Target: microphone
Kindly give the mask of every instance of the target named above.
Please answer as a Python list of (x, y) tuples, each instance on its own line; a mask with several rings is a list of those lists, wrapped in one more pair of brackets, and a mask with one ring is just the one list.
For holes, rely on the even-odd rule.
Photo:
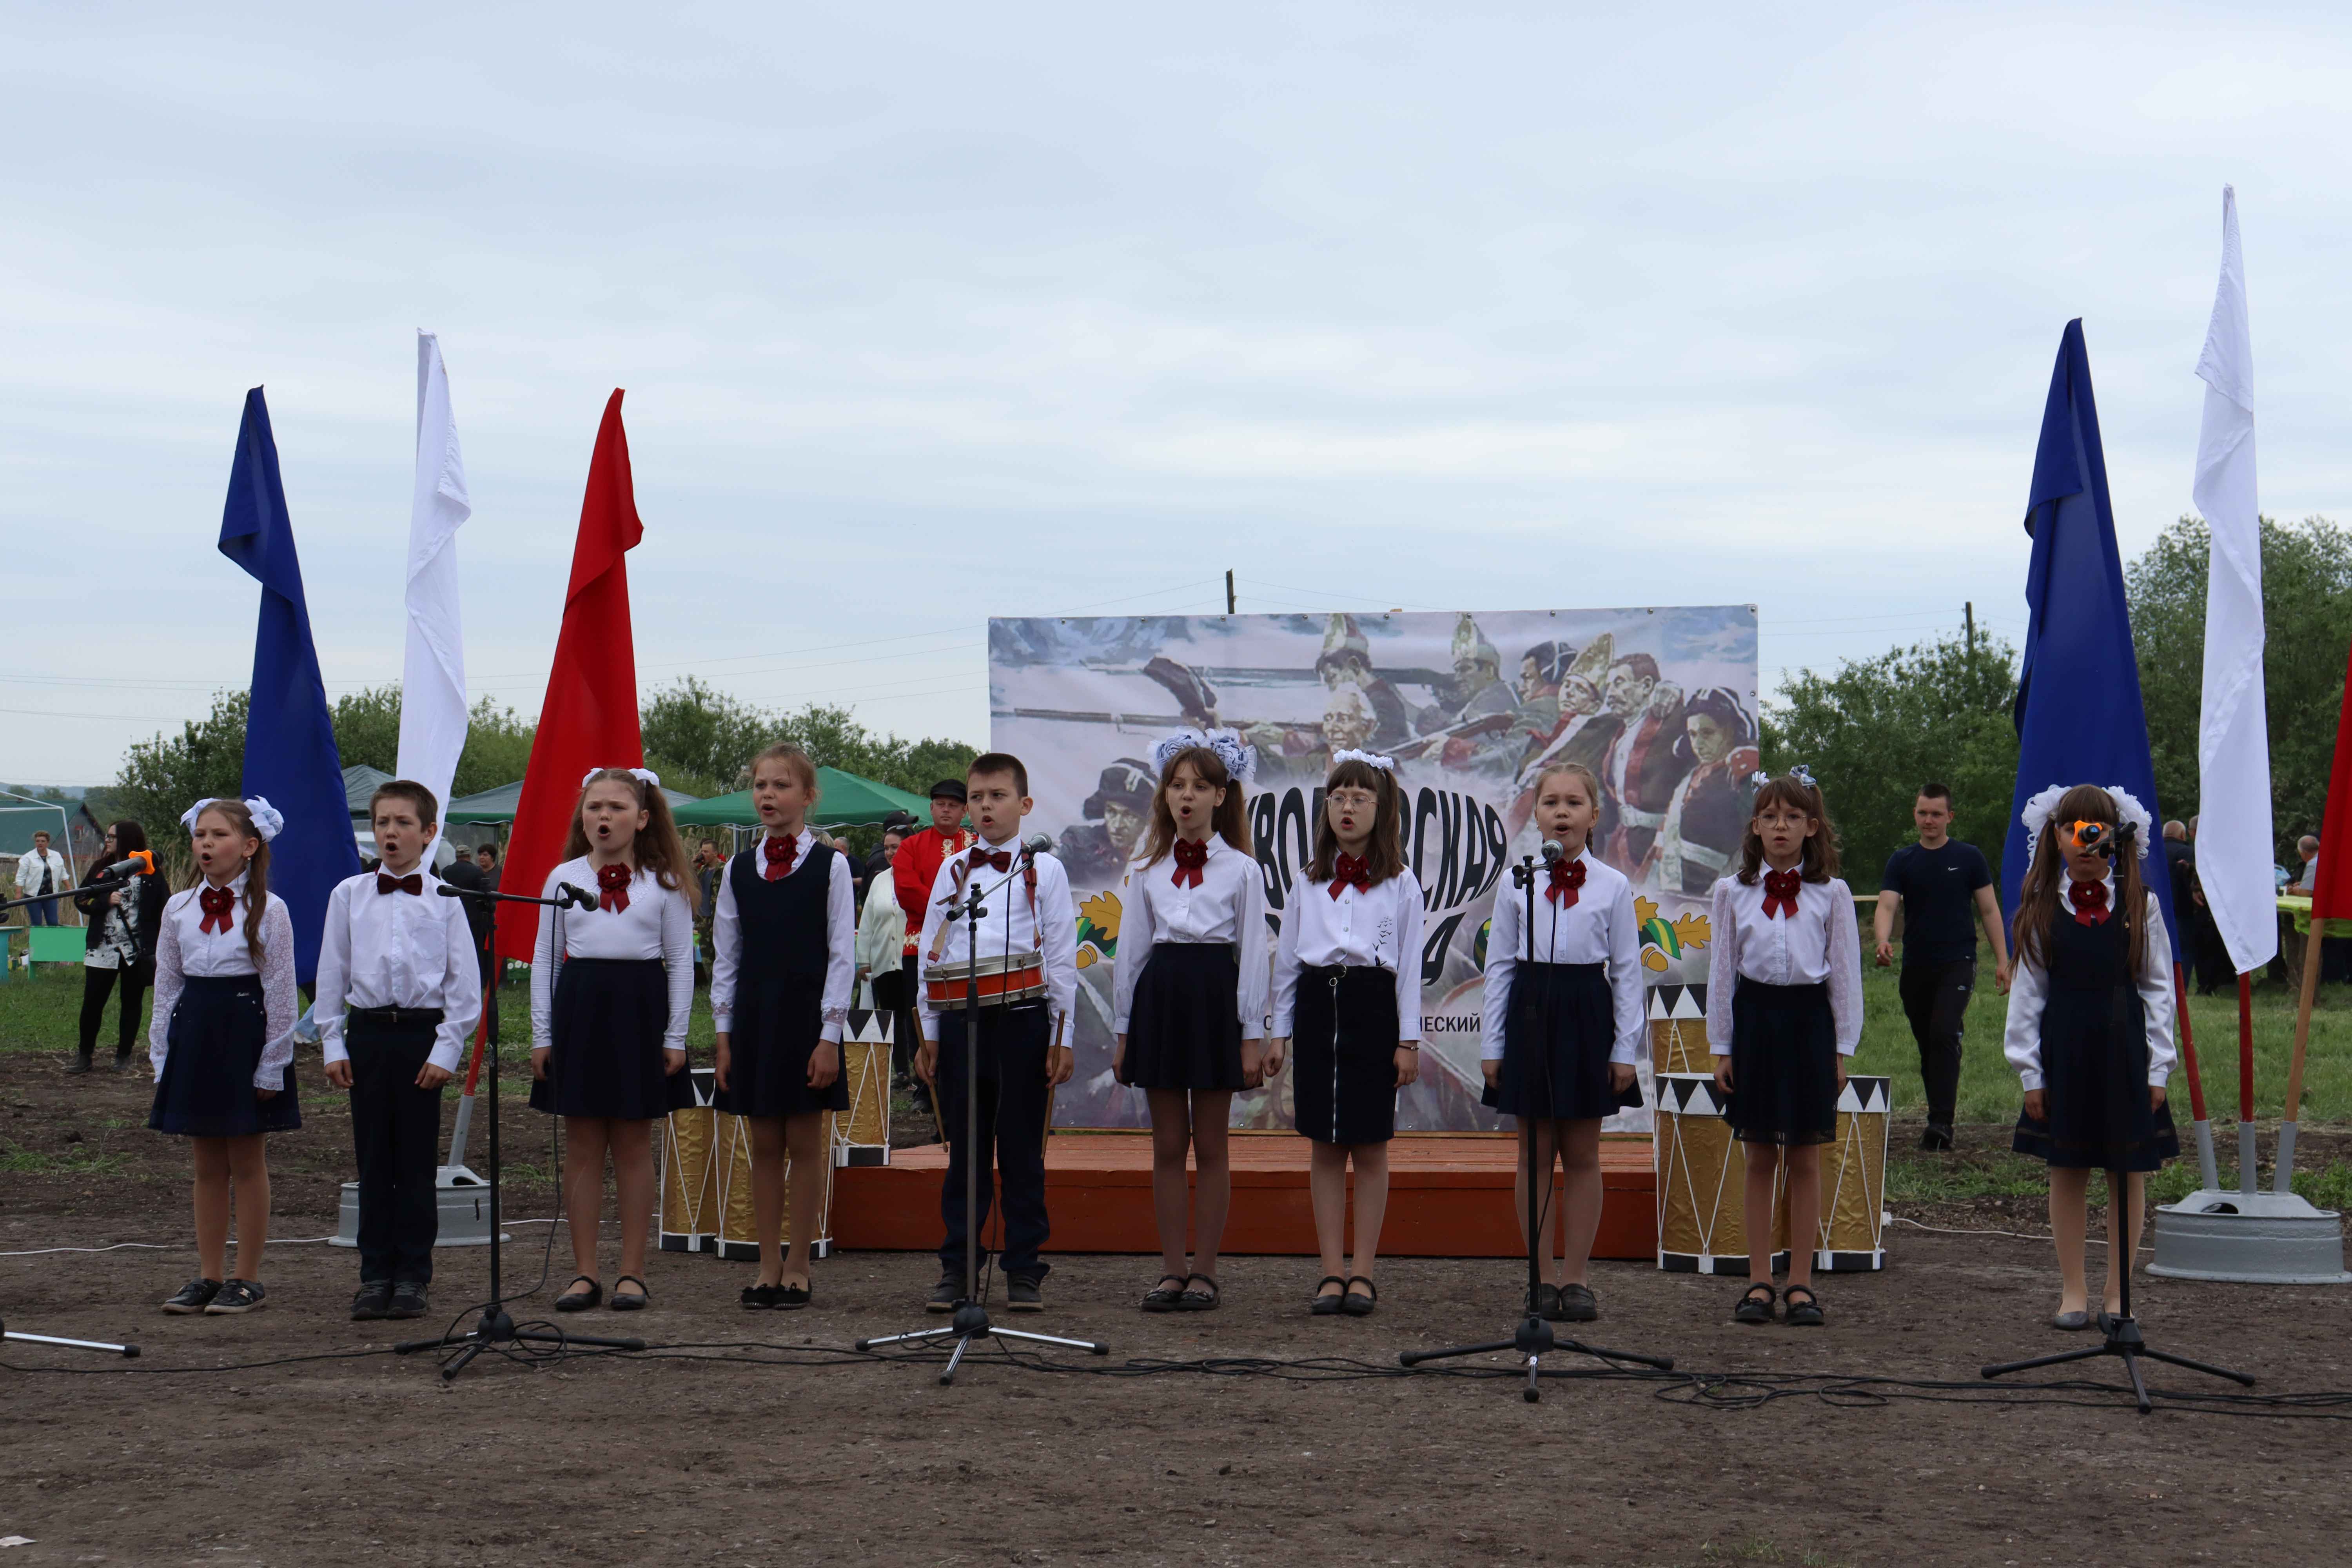
[(1021, 847), (1024, 857), (1033, 858), (1037, 855), (1049, 852), (1054, 848), (1055, 841), (1051, 836), (1040, 832), (1030, 836), (1023, 840)]
[(438, 885), (436, 889), (439, 896), (453, 898), (463, 897), (464, 890), (446, 882)]
[(152, 853), (143, 850), (131, 852), (129, 858), (105, 867), (95, 872), (96, 879), (121, 878), (137, 874), (153, 875)]
[(1556, 840), (1545, 839), (1541, 846), (1540, 853), (1543, 862), (1548, 866), (1557, 863), (1564, 855), (1563, 846)]
[(594, 908), (598, 901), (597, 897), (574, 884), (567, 883), (558, 884), (559, 899), (567, 899), (574, 908)]

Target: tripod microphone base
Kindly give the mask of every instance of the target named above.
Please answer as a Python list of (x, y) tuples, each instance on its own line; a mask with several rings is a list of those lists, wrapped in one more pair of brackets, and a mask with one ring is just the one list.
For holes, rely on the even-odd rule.
[(1551, 1322), (1534, 1313), (1520, 1321), (1512, 1339), (1427, 1351), (1411, 1351), (1399, 1353), (1400, 1365), (1410, 1368), (1438, 1360), (1508, 1352), (1525, 1359), (1528, 1380), (1522, 1394), (1527, 1403), (1537, 1403), (1540, 1397), (1538, 1379), (1543, 1376), (1564, 1377), (1600, 1375), (1598, 1369), (1545, 1371), (1541, 1366), (1542, 1356), (1560, 1352), (1587, 1355), (1601, 1360), (1628, 1362), (1663, 1371), (1673, 1370), (1673, 1359), (1595, 1347), (1557, 1334)]
[(442, 1371), (443, 1381), (451, 1381), (484, 1350), (517, 1343), (639, 1352), (646, 1347), (642, 1339), (586, 1336), (518, 1327), (500, 1305), (486, 1307), (475, 1329), (465, 1331), (453, 1331), (437, 1338), (400, 1342), (392, 1347), (397, 1355), (456, 1348), (459, 1352)]
[(955, 1344), (938, 1382), (943, 1386), (951, 1384), (966, 1352), (976, 1341), (992, 1339), (1082, 1350), (1097, 1357), (1108, 1354), (1108, 1347), (1098, 1342), (995, 1327), (982, 1304), (968, 1300), (957, 1304), (948, 1325), (855, 1342), (854, 1348), (860, 1352), (892, 1345), (930, 1345), (952, 1340)]
[(2012, 1373), (2084, 1361), (2107, 1356), (2118, 1356), (2124, 1363), (2139, 1415), (2151, 1414), (2152, 1403), (2138, 1364), (2142, 1358), (2230, 1380), (2250, 1388), (2256, 1384), (2253, 1376), (2148, 1348), (2136, 1320), (2128, 1317), (2108, 1318), (2106, 1337), (2101, 1344), (2041, 1357), (1984, 1366), (1979, 1373), (1988, 1381)]

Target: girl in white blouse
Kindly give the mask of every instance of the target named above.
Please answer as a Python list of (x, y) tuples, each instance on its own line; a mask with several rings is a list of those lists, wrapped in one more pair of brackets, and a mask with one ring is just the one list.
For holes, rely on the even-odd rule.
[(1738, 873), (1714, 887), (1706, 1027), (1717, 1086), (1727, 1097), (1726, 1115), (1745, 1152), (1745, 1220), (1750, 1248), (1750, 1285), (1735, 1310), (1735, 1321), (1764, 1324), (1773, 1318), (1772, 1237), (1776, 1168), (1785, 1162), (1790, 1245), (1786, 1322), (1818, 1327), (1825, 1318), (1810, 1281), (1822, 1208), (1819, 1145), (1835, 1139), (1837, 1106), (1862, 1025), (1860, 942), (1853, 900), (1839, 871), (1839, 851), (1821, 792), (1807, 773), (1798, 770), (1765, 784), (1756, 795)]
[[(1216, 1261), (1230, 1207), (1229, 1120), (1234, 1093), (1260, 1084), (1269, 987), (1263, 876), (1252, 849), (1244, 797), (1255, 754), (1230, 731), (1185, 731), (1167, 738), (1153, 749), (1160, 779), (1151, 805), (1148, 841), (1123, 881), (1114, 979), (1115, 1075), (1119, 1082), (1146, 1090), (1152, 1129), (1154, 1211), (1163, 1254), (1163, 1275), (1140, 1302), (1145, 1311), (1209, 1310), (1220, 1304)], [(1197, 1191), (1187, 1183), (1188, 1148), (1197, 1161)], [(1186, 1258), (1188, 1222), (1197, 1241), (1197, 1258)]]
[(563, 860), (550, 873), (541, 895), (552, 900), (566, 883), (593, 891), (593, 909), (542, 908), (531, 973), (533, 1108), (565, 1118), (564, 1194), (577, 1274), (555, 1304), (560, 1311), (585, 1310), (603, 1300), (596, 1252), (605, 1160), (610, 1152), (623, 1236), (620, 1266), (611, 1302), (615, 1310), (641, 1310), (647, 1302), (644, 1269), (655, 1199), (651, 1121), (694, 1102), (685, 1043), (693, 990), (693, 893), (686, 856), (656, 776), (646, 769), (594, 769), (584, 778)]
[(1507, 880), (1497, 884), (1488, 938), (1483, 995), (1485, 1103), (1516, 1118), (1530, 1147), (1515, 1177), (1513, 1210), (1526, 1239), (1530, 1171), (1539, 1171), (1544, 1200), (1537, 1216), (1538, 1235), (1548, 1235), (1549, 1180), (1556, 1152), (1564, 1179), (1565, 1255), (1525, 1310), (1556, 1321), (1592, 1321), (1600, 1315), (1586, 1277), (1603, 1199), (1599, 1156), (1601, 1121), (1616, 1110), (1642, 1104), (1635, 1067), (1647, 1027), (1638, 924), (1630, 880), (1589, 852), (1601, 792), (1594, 773), (1579, 763), (1547, 765), (1534, 784), (1534, 824), (1561, 851), (1547, 868), (1535, 869), (1532, 930), (1528, 930), (1530, 890)]
[[(151, 1052), (157, 1084), (148, 1126), (193, 1139), (194, 1218), (201, 1273), (163, 1305), (168, 1313), (236, 1314), (262, 1306), (266, 1293), (257, 1278), (268, 1233), (270, 1192), (263, 1135), (300, 1127), (294, 1077), (292, 1032), (297, 1017), (292, 924), (285, 904), (268, 894), (268, 846), (282, 820), (265, 799), (202, 801), (183, 817), (202, 880), (169, 900), (159, 929)], [(236, 1274), (224, 1276), (233, 1189), (239, 1223)]]
[[(1313, 859), (1285, 910), (1273, 976), (1273, 1015), (1264, 1072), (1279, 1073), (1295, 1035), (1297, 1060), (1293, 1080), (1295, 1126), (1311, 1141), (1310, 1193), (1324, 1275), (1309, 1305), (1314, 1315), (1367, 1315), (1376, 1309), (1377, 1292), (1370, 1276), (1389, 1190), (1388, 1142), (1393, 1137), (1396, 1092), (1417, 1079), (1421, 1035), (1423, 890), (1403, 859), (1401, 798), (1391, 759), (1347, 750), (1334, 755)], [(1347, 1274), (1341, 1274), (1350, 1161), (1354, 1163), (1355, 1251)]]
[[(2049, 1212), (2062, 1273), (2062, 1295), (2053, 1326), (2072, 1331), (2091, 1326), (2084, 1255), (2089, 1176), (2093, 1169), (2127, 1172), (2129, 1238), (2136, 1248), (2145, 1202), (2145, 1175), (2180, 1152), (2166, 1089), (2175, 1052), (2170, 947), (2158, 900), (2142, 880), (2140, 864), (2153, 839), (2148, 813), (2126, 791), (2088, 784), (2042, 791), (2023, 808), (2031, 854), (2016, 913), (2017, 957), (2005, 1031), (2005, 1054), (2022, 1079), (2025, 1104), (2013, 1137), (2014, 1151), (2043, 1158), (2050, 1170)], [(2107, 1311), (2120, 1311), (2119, 1260), (2127, 1253), (2110, 1247), (2105, 1294)]]

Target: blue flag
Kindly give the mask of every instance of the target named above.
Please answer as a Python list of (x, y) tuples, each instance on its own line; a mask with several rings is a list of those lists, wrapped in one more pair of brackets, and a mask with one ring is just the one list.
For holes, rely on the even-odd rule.
[(313, 984), (329, 895), (338, 882), (359, 872), (360, 867), (338, 752), (313, 641), (296, 549), (262, 388), (247, 394), (217, 548), (262, 584), (241, 785), (246, 797), (263, 796), (283, 816), (284, 826), (270, 847), (269, 891), (285, 900), (293, 921), (298, 981)]
[[(2045, 408), (2024, 527), (2033, 542), (2026, 593), (2031, 619), (2012, 714), (2021, 746), (2002, 868), (2003, 906), (2013, 917), (2028, 858), (2027, 836), (2019, 816), (2029, 798), (2053, 784), (2118, 785), (2131, 793), (2161, 824), (2139, 681), (2083, 331), (2078, 319), (2064, 329)], [(2160, 847), (2151, 844), (2142, 869), (2158, 897), (2178, 957), (2181, 932)]]

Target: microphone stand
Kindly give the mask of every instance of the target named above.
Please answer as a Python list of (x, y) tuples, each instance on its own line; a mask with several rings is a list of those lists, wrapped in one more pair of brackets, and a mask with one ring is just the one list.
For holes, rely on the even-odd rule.
[[(2136, 1262), (2137, 1241), (2126, 1215), (2137, 1218), (2137, 1205), (2132, 1205), (2128, 1172), (2111, 1168), (2105, 1173), (2108, 1185), (2111, 1257), (2117, 1260), (2120, 1311), (2116, 1315), (2099, 1314), (2105, 1333), (2103, 1342), (2076, 1350), (1982, 1367), (1979, 1374), (1988, 1381), (2011, 1373), (2114, 1355), (2123, 1360), (2139, 1415), (2149, 1415), (2153, 1405), (2137, 1362), (2144, 1358), (2226, 1379), (2248, 1387), (2256, 1385), (2252, 1376), (2151, 1348), (2147, 1344), (2132, 1312), (2131, 1279)], [(2111, 1084), (2107, 1087), (2110, 1097), (2147, 1093), (2145, 1083)], [(2122, 1053), (2117, 1065), (2127, 1079), (2131, 1053)]]
[[(946, 905), (947, 919), (964, 921), (969, 958), (964, 1003), (964, 1074), (966, 1177), (963, 1294), (946, 1326), (857, 1341), (854, 1348), (861, 1352), (889, 1344), (921, 1344), (953, 1339), (954, 1348), (938, 1381), (943, 1386), (951, 1384), (963, 1356), (974, 1341), (988, 1338), (1081, 1349), (1098, 1356), (1108, 1354), (1108, 1346), (1097, 1342), (1003, 1328), (992, 1323), (982, 1300), (978, 1283), (977, 1189), (982, 1180), (994, 1181), (994, 1160), (981, 1163), (978, 1133), (980, 1011), (977, 961), (978, 922), (985, 915), (984, 898), (1006, 887), (1027, 869), (1035, 852), (1024, 847), (1015, 866), (988, 889), (969, 885), (961, 898)], [(1008, 913), (1007, 938), (1009, 944), (1011, 921)]]
[[(1673, 1370), (1673, 1359), (1597, 1348), (1558, 1333), (1540, 1311), (1541, 1258), (1549, 1250), (1547, 1235), (1540, 1230), (1535, 1157), (1537, 1115), (1521, 1117), (1520, 1139), (1526, 1194), (1527, 1314), (1511, 1339), (1400, 1353), (1400, 1364), (1409, 1368), (1432, 1361), (1510, 1351), (1524, 1358), (1528, 1376), (1522, 1397), (1529, 1404), (1540, 1401), (1540, 1376), (1572, 1377), (1601, 1375), (1598, 1370), (1543, 1372), (1541, 1358), (1559, 1350), (1610, 1361), (1630, 1362), (1661, 1370)], [(1525, 856), (1510, 873), (1524, 900), (1528, 963), (1533, 966), (1536, 877), (1533, 856)], [(1540, 1015), (1531, 1016), (1538, 1026), (1532, 1046), (1540, 1055), (1546, 1089), (1543, 1110), (1549, 1110), (1549, 1042)], [(1549, 1164), (1541, 1174), (1547, 1195), (1550, 1185)], [(1513, 997), (1513, 1005), (1524, 1007), (1524, 994)]]
[[(441, 1369), (444, 1382), (454, 1380), (482, 1351), (519, 1343), (642, 1351), (645, 1342), (635, 1338), (602, 1338), (517, 1325), (507, 1310), (502, 1281), (500, 1118), (498, 1051), (485, 1051), (488, 1082), (489, 1297), (474, 1329), (461, 1331), (454, 1327), (437, 1338), (400, 1342), (393, 1348), (397, 1354), (455, 1348), (459, 1352)], [(551, 907), (556, 912), (554, 960), (560, 964), (562, 950), (561, 914), (568, 900), (565, 893), (548, 899), (458, 888), (444, 883), (439, 889), (441, 896)]]

